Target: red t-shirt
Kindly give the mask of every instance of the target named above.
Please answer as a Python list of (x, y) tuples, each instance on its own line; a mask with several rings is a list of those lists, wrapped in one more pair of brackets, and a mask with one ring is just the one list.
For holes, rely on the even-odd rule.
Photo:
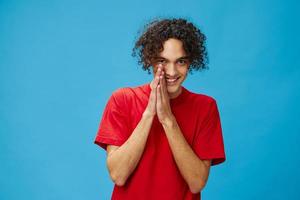
[[(188, 186), (181, 174), (174, 159), (173, 155), (163, 128), (155, 115), (143, 154), (136, 168), (128, 178), (124, 186), (119, 186), (115, 185), (111, 199), (116, 200), (197, 200), (201, 199), (201, 193), (194, 194), (190, 191)], [(183, 135), (196, 154), (201, 159), (212, 159), (212, 166), (221, 163), (225, 161), (225, 156), (221, 125), (219, 114), (216, 102), (213, 98), (202, 94), (193, 93), (182, 86), (182, 91), (179, 96), (174, 99), (170, 99), (170, 106)], [(107, 104), (104, 110), (95, 141), (95, 143), (106, 150), (107, 144), (121, 146), (129, 137), (139, 122), (147, 105), (151, 89), (149, 83), (140, 86), (121, 88), (114, 91)]]

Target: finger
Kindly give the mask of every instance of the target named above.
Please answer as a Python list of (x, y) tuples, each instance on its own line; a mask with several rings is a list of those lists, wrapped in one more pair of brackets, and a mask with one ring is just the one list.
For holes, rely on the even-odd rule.
[(160, 109), (161, 103), (161, 85), (158, 85), (156, 92), (157, 102), (157, 108)]
[(155, 88), (151, 91), (149, 101), (154, 104), (156, 103), (156, 94), (157, 88)]
[[(160, 93), (160, 97), (163, 103), (164, 100), (163, 89), (164, 86), (163, 83), (163, 76), (164, 75), (160, 75), (159, 85), (161, 86), (159, 87)], [(163, 72), (161, 73), (163, 74)]]
[(156, 88), (159, 83), (159, 77), (161, 73), (161, 68), (159, 68), (155, 74), (154, 78), (151, 82), (150, 85), (150, 87), (152, 90), (155, 86)]
[(161, 82), (162, 88), (161, 87), (162, 93), (162, 100), (166, 100), (164, 99), (168, 96), (165, 95), (169, 95), (167, 93), (167, 87), (165, 78), (165, 74), (163, 70), (162, 74), (162, 78)]
[(160, 75), (163, 68), (163, 67), (160, 63), (157, 67), (155, 74), (156, 75)]
[(164, 71), (162, 77), (163, 75), (163, 77), (161, 81), (161, 86), (162, 84), (161, 91), (162, 101), (163, 103), (167, 102), (169, 98), (167, 90), (167, 85), (165, 77), (164, 73), (165, 75)]
[(154, 80), (154, 87), (158, 87), (157, 86), (159, 83), (159, 76), (160, 76), (162, 72), (162, 68), (160, 67), (159, 67), (156, 73)]
[(156, 76), (154, 80), (154, 88), (158, 88), (157, 87), (159, 83), (159, 76)]
[[(157, 66), (157, 70), (160, 69), (162, 70), (163, 69), (163, 65), (162, 64), (158, 64)], [(157, 71), (156, 70), (156, 72), (157, 72)]]
[(157, 87), (153, 87), (152, 91), (151, 89), (148, 105), (149, 103), (153, 109), (157, 109), (155, 108), (157, 99), (156, 96), (157, 91)]
[(153, 79), (150, 83), (150, 87), (152, 91), (153, 89), (153, 87), (155, 79)]
[[(159, 79), (160, 74), (159, 76), (160, 73), (157, 73), (157, 74), (153, 80), (153, 87), (150, 89), (152, 89), (151, 93), (154, 93), (155, 97), (156, 95), (157, 86), (159, 85), (159, 81), (160, 77)], [(155, 99), (156, 101), (156, 98)]]

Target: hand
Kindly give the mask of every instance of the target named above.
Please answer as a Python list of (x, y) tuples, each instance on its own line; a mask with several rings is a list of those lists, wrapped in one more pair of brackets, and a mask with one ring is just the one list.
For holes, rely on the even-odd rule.
[(170, 122), (174, 119), (174, 116), (171, 110), (169, 97), (167, 89), (167, 85), (166, 80), (164, 75), (164, 71), (162, 71), (162, 72), (159, 79), (159, 84), (156, 91), (157, 95), (156, 95), (157, 97), (156, 110), (160, 123), (164, 125)]
[(156, 115), (156, 107), (157, 97), (156, 92), (157, 94), (157, 88), (159, 84), (159, 76), (161, 75), (162, 71), (162, 65), (159, 65), (155, 74), (155, 76), (153, 80), (152, 80), (150, 84), (151, 92), (149, 98), (148, 104), (143, 114), (144, 115), (146, 115), (152, 117)]

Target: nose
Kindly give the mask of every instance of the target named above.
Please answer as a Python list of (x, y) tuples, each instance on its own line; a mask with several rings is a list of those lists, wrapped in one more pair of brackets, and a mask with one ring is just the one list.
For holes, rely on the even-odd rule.
[(166, 77), (176, 77), (178, 75), (178, 71), (176, 65), (174, 63), (170, 63), (166, 65), (165, 64), (164, 70), (165, 68)]

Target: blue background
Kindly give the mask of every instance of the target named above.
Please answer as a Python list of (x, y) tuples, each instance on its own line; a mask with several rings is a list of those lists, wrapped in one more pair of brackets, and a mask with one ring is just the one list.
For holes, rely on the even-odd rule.
[(299, 168), (300, 158), (299, 91), (299, 45), (299, 4), (295, 1), (264, 0), (246, 1), (216, 1), (212, 0), (202, 1), (99, 1), (94, 0), (78, 1), (57, 0), (49, 1), (16, 1), (1, 0), (0, 5), (0, 169), (0, 199), (28, 199), (32, 200), (49, 199), (110, 199), (113, 186), (106, 168), (106, 152), (93, 143), (105, 103), (113, 91), (119, 87), (134, 86), (151, 81), (152, 76), (138, 66), (135, 58), (131, 58), (131, 52), (137, 32), (145, 22), (156, 16), (186, 17), (200, 27), (207, 36), (207, 45), (210, 59), (209, 70), (190, 75), (183, 85), (190, 90), (212, 96), (217, 100), (221, 117), (227, 159), (225, 163), (212, 167), (208, 182), (202, 193), (203, 199), (225, 200), (280, 199), (300, 199), (298, 189), (300, 174)]

